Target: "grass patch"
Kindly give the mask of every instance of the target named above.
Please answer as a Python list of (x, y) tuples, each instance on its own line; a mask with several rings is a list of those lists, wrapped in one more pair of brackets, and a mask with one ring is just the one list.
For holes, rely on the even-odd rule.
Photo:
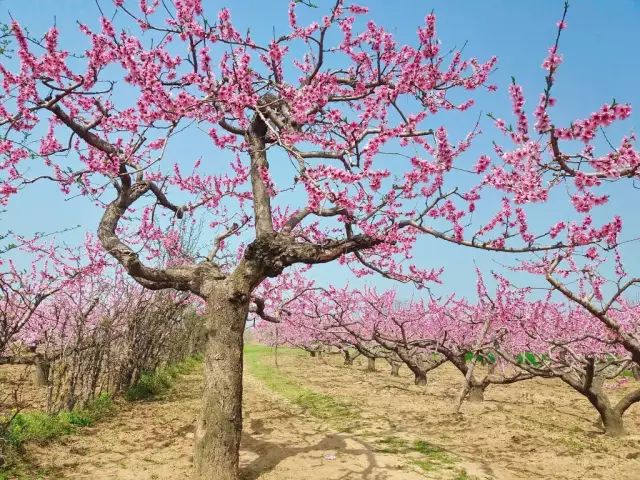
[(54, 415), (50, 415), (43, 412), (21, 412), (16, 415), (4, 434), (6, 441), (14, 446), (18, 447), (23, 443), (28, 441), (45, 442), (71, 433), (78, 427), (90, 426), (113, 411), (113, 401), (110, 395), (103, 393), (98, 396), (84, 408), (60, 412)]
[(42, 480), (46, 478), (49, 473), (45, 470), (41, 469), (34, 471), (25, 471), (24, 468), (17, 466), (13, 466), (9, 467), (0, 467), (0, 480)]
[[(381, 445), (375, 451), (386, 453), (408, 454), (410, 464), (416, 467), (423, 472), (430, 472), (444, 468), (451, 468), (452, 464), (456, 463), (456, 459), (443, 449), (437, 446), (423, 440), (418, 440), (412, 443), (397, 437), (386, 437), (378, 442)], [(460, 475), (466, 475), (466, 471), (460, 470), (454, 480), (472, 480), (471, 477)], [(416, 459), (416, 454), (420, 455)]]
[(0, 480), (38, 480), (46, 477), (48, 471), (31, 465), (21, 454), (25, 442), (45, 443), (75, 432), (81, 428), (92, 425), (112, 413), (114, 409), (113, 398), (108, 394), (104, 393), (99, 395), (84, 407), (51, 415), (38, 411), (23, 411), (15, 415), (9, 425), (0, 432), (0, 456), (4, 464), (0, 466)]
[(182, 375), (188, 374), (200, 367), (202, 359), (200, 355), (193, 357), (189, 357), (182, 361), (159, 368), (152, 372), (146, 372), (142, 374), (139, 381), (134, 385), (128, 388), (124, 396), (129, 401), (151, 400), (156, 399), (167, 393), (173, 385), (176, 378)]
[(571, 451), (576, 453), (580, 452), (588, 446), (573, 436), (563, 436), (558, 438), (558, 442), (562, 444), (567, 447)]
[(403, 439), (396, 437), (392, 436), (388, 436), (378, 441), (382, 445), (377, 446), (376, 451), (383, 453), (406, 453), (409, 449), (409, 442)]
[[(5, 431), (0, 431), (0, 454), (4, 455), (5, 465), (0, 466), (0, 480), (35, 480), (47, 477), (47, 472), (41, 469), (32, 469), (18, 453), (25, 442), (33, 442), (44, 443), (75, 432), (80, 428), (94, 425), (98, 421), (112, 413), (114, 409), (114, 403), (112, 397), (104, 392), (84, 407), (51, 415), (38, 411), (18, 413)], [(202, 356), (194, 356), (177, 363), (166, 366), (152, 373), (147, 373), (143, 375), (140, 382), (129, 389), (125, 393), (125, 398), (132, 400), (150, 399), (164, 393), (171, 387), (178, 376), (190, 373), (201, 367)]]
[[(445, 450), (439, 447), (422, 440), (416, 441), (412, 443), (402, 438), (392, 436), (388, 436), (378, 441), (379, 445), (377, 451), (385, 453), (409, 453), (413, 452), (418, 453), (425, 457), (428, 457), (429, 461), (441, 464), (451, 464), (455, 461)], [(423, 459), (418, 460), (422, 461)]]
[(465, 469), (458, 471), (456, 477), (454, 477), (454, 480), (478, 480), (478, 477), (469, 475), (466, 471)]
[[(443, 449), (439, 447), (422, 440), (414, 442), (408, 450), (420, 454), (422, 458), (413, 459), (411, 463), (423, 471), (428, 472), (443, 468), (451, 468), (449, 467), (457, 461)], [(463, 480), (467, 477), (461, 477), (457, 476), (455, 480)]]
[(430, 458), (438, 461), (451, 463), (451, 459), (447, 453), (441, 448), (437, 446), (431, 444), (425, 441), (420, 440), (415, 442), (412, 447), (413, 451), (420, 453)]
[(423, 440), (418, 440), (412, 444), (410, 450), (420, 454), (424, 457), (422, 458), (415, 459), (410, 462), (424, 472), (430, 472), (455, 463), (455, 459), (441, 448)]
[[(244, 345), (244, 351), (245, 357), (254, 355), (261, 356), (273, 356), (275, 351), (274, 347), (258, 344), (251, 343)], [(279, 346), (277, 349), (279, 355), (302, 357), (306, 358), (309, 357), (309, 353), (301, 349), (288, 347)]]
[[(345, 423), (358, 418), (358, 413), (349, 405), (330, 396), (316, 392), (301, 385), (292, 379), (282, 374), (279, 370), (263, 361), (264, 357), (272, 354), (272, 348), (262, 345), (250, 344), (245, 346), (244, 354), (245, 358), (245, 365), (253, 376), (265, 384), (268, 388), (303, 408), (311, 415), (317, 418), (334, 422), (338, 427), (344, 429), (349, 427)], [(296, 349), (284, 348), (278, 348), (279, 354), (303, 356), (304, 352)]]
[(419, 460), (412, 460), (412, 464), (416, 466), (421, 470), (427, 472), (432, 471), (436, 468), (435, 464), (427, 460), (417, 459)]

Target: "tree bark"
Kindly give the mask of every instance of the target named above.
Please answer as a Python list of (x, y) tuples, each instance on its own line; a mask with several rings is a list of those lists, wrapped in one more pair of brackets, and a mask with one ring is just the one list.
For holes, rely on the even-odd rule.
[(468, 398), (469, 402), (484, 402), (484, 394), (486, 386), (481, 384), (473, 384), (469, 386), (468, 393)]
[(352, 366), (354, 362), (354, 360), (349, 351), (348, 350), (344, 350), (343, 352), (344, 356), (344, 365), (348, 366)]
[(622, 414), (615, 409), (611, 408), (606, 408), (599, 412), (600, 414), (606, 435), (614, 437), (620, 437), (625, 435), (625, 431), (623, 423)]
[(311, 351), (309, 352), (311, 357), (314, 358), (312, 357), (316, 357), (316, 351)]
[(414, 381), (415, 385), (423, 386), (427, 385), (428, 381), (427, 378), (426, 373), (417, 363), (413, 361), (409, 361), (408, 359), (404, 359), (405, 363), (410, 370), (414, 375)]
[(194, 463), (196, 480), (239, 480), (239, 451), (242, 428), (242, 382), (243, 360), (243, 334), (249, 307), (249, 295), (236, 295), (226, 284), (222, 292), (217, 292), (207, 297), (208, 309), (206, 323), (206, 334), (204, 368), (204, 385), (202, 405), (199, 419), (196, 426)]
[(34, 358), (34, 371), (33, 380), (35, 385), (40, 387), (49, 385), (50, 364), (45, 360), (38, 355)]
[(603, 377), (596, 377), (593, 381), (592, 389), (582, 392), (598, 412), (606, 435), (614, 437), (624, 436), (625, 432), (623, 424), (622, 415), (624, 412), (623, 408), (614, 408), (611, 404), (607, 396), (602, 392), (601, 387), (603, 381)]
[(376, 371), (375, 364), (375, 358), (368, 357), (367, 360), (367, 366), (366, 371), (371, 372), (372, 372)]
[(422, 386), (426, 386), (428, 382), (427, 379), (426, 373), (422, 371), (414, 371), (414, 377), (415, 377), (414, 381), (415, 385)]
[(396, 363), (392, 363), (394, 364), (391, 364), (391, 370), (390, 375), (394, 377), (399, 377), (399, 370), (401, 365)]

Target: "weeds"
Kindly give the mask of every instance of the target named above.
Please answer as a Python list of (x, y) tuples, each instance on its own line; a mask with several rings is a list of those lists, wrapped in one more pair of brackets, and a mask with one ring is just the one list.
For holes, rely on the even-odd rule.
[(44, 473), (23, 471), (27, 466), (19, 454), (25, 442), (45, 443), (63, 436), (73, 433), (79, 428), (92, 425), (113, 412), (113, 400), (109, 394), (103, 393), (84, 407), (51, 415), (37, 411), (17, 413), (10, 423), (0, 434), (0, 458), (4, 464), (0, 466), (0, 480), (35, 480), (43, 478)]
[[(457, 461), (443, 449), (439, 447), (422, 440), (416, 441), (412, 443), (404, 439), (397, 437), (389, 436), (382, 439), (377, 443), (381, 444), (376, 448), (376, 452), (398, 454), (408, 454), (411, 458), (410, 463), (426, 473), (443, 467), (448, 468)], [(461, 471), (454, 480), (471, 480), (471, 477), (460, 476), (465, 471)], [(415, 454), (420, 454), (420, 458), (415, 458)]]
[(0, 480), (43, 480), (46, 478), (47, 472), (43, 470), (39, 470), (34, 472), (25, 472), (22, 468), (16, 467), (10, 467), (2, 471), (0, 466)]
[[(420, 440), (413, 443), (411, 447), (411, 451), (421, 454), (423, 458), (415, 459), (410, 462), (424, 471), (432, 471), (443, 467), (448, 468), (448, 466), (453, 464), (457, 461), (444, 450), (437, 446), (431, 444), (425, 441)], [(460, 478), (456, 478), (456, 480), (464, 480), (465, 477)]]
[(199, 355), (194, 357), (189, 357), (182, 361), (159, 368), (152, 372), (146, 372), (142, 374), (139, 381), (134, 385), (128, 388), (125, 394), (125, 398), (129, 401), (151, 400), (159, 397), (165, 394), (169, 391), (178, 376), (191, 373), (201, 365), (202, 358)]
[(406, 440), (396, 437), (388, 436), (379, 441), (382, 445), (375, 450), (382, 453), (403, 453), (409, 450), (409, 444)]
[(98, 396), (84, 408), (65, 411), (52, 415), (37, 411), (29, 412), (21, 412), (16, 415), (4, 433), (5, 441), (18, 448), (22, 443), (29, 441), (44, 442), (72, 433), (77, 427), (90, 426), (113, 411), (113, 401), (110, 395), (103, 393)]
[(478, 477), (472, 476), (467, 473), (464, 469), (459, 471), (454, 479), (455, 480), (478, 480)]
[(413, 460), (411, 463), (416, 466), (422, 470), (426, 472), (434, 470), (435, 466), (433, 463), (427, 460), (417, 459), (419, 460)]
[[(72, 433), (83, 427), (91, 426), (113, 412), (114, 408), (113, 398), (107, 392), (99, 395), (84, 407), (51, 415), (39, 411), (21, 412), (15, 415), (10, 423), (0, 434), (0, 444), (5, 443), (4, 460), (6, 464), (0, 467), (0, 480), (32, 480), (43, 478), (41, 473), (24, 473), (17, 454), (25, 442), (33, 442), (44, 443)], [(125, 392), (125, 398), (129, 400), (138, 400), (154, 398), (168, 391), (178, 376), (191, 373), (201, 365), (201, 356), (195, 356), (159, 369), (152, 373), (144, 373), (139, 382)]]
[(415, 442), (412, 447), (413, 451), (417, 452), (429, 457), (431, 459), (437, 461), (441, 463), (452, 463), (451, 457), (441, 448), (437, 446), (428, 443), (428, 442), (420, 440)]
[(557, 441), (567, 447), (571, 451), (575, 453), (581, 452), (583, 450), (588, 446), (579, 440), (572, 435), (568, 435), (566, 436), (562, 436), (557, 439)]

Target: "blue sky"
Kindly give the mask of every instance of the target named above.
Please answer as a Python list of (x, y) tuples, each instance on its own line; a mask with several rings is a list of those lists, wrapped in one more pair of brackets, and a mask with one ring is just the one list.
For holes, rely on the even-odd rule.
[[(438, 1), (412, 0), (395, 1), (362, 0), (358, 2), (369, 7), (371, 18), (394, 32), (400, 41), (410, 43), (415, 37), (415, 31), (431, 9), (438, 17), (438, 32), (445, 48), (460, 46), (467, 42), (466, 55), (485, 59), (497, 54), (499, 62), (492, 82), (500, 87), (498, 94), (478, 96), (479, 109), (509, 119), (509, 101), (505, 91), (512, 75), (523, 85), (530, 105), (536, 100), (543, 86), (544, 73), (540, 65), (555, 36), (555, 24), (562, 12), (563, 0), (512, 1), (500, 0), (467, 1), (455, 0)], [(614, 97), (640, 108), (640, 90), (638, 86), (640, 59), (635, 50), (640, 43), (640, 2), (631, 0), (603, 1), (574, 0), (568, 15), (569, 28), (562, 34), (561, 51), (565, 60), (559, 72), (554, 94), (561, 100), (554, 112), (556, 120), (584, 117)], [(32, 190), (33, 195), (20, 195), (10, 206), (9, 211), (2, 219), (2, 227), (26, 234), (36, 231), (50, 231), (78, 224), (83, 226), (67, 238), (72, 243), (88, 231), (95, 231), (100, 213), (85, 199), (64, 199), (54, 186), (42, 184)], [(55, 21), (60, 29), (62, 46), (71, 50), (85, 42), (84, 36), (77, 31), (76, 19), (94, 25), (99, 15), (93, 0), (0, 0), (0, 21), (10, 21), (9, 13), (35, 35), (41, 34)], [(473, 272), (474, 263), (487, 270), (511, 261), (511, 256), (492, 255), (431, 240), (421, 240), (414, 255), (421, 266), (445, 266), (445, 286), (438, 291), (472, 295), (475, 283)], [(213, 14), (223, 6), (228, 6), (239, 29), (250, 28), (254, 38), (271, 38), (273, 31), (283, 30), (287, 21), (287, 0), (253, 1), (249, 0), (203, 1)], [(597, 212), (602, 218), (609, 217), (613, 211), (621, 212), (633, 230), (636, 226), (633, 190), (627, 185), (616, 185), (616, 201)], [(562, 199), (531, 211), (532, 223), (542, 221), (551, 211), (560, 216), (570, 213)], [(474, 163), (478, 153), (488, 149), (490, 140), (499, 137), (485, 118), (483, 122), (484, 137), (469, 154), (469, 165)], [(461, 138), (475, 122), (475, 116), (470, 115), (461, 122), (453, 122), (447, 125), (452, 138)], [(315, 0), (321, 8), (301, 11), (301, 21), (321, 16), (331, 1)], [(320, 281), (336, 280), (336, 266), (321, 266), (314, 271)], [(636, 127), (638, 116), (610, 131), (614, 139)], [(631, 251), (627, 260), (638, 266), (640, 257)], [(110, 0), (100, 0), (106, 11), (111, 11)], [(369, 282), (390, 285), (382, 280), (369, 278)], [(410, 287), (402, 287), (406, 296), (413, 293)], [(348, 272), (338, 275), (345, 280), (349, 279)]]

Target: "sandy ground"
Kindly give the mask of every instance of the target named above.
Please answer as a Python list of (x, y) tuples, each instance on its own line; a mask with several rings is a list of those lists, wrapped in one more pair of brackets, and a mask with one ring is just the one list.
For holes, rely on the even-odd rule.
[[(70, 436), (45, 446), (29, 445), (28, 455), (32, 462), (46, 470), (44, 479), (109, 480), (169, 480), (190, 478), (193, 446), (193, 429), (199, 406), (201, 375), (189, 375), (180, 379), (169, 398), (165, 400), (124, 405), (115, 417), (102, 422), (96, 427), (83, 429), (81, 435)], [(290, 480), (311, 479), (315, 480), (364, 479), (378, 480), (425, 479), (418, 468), (408, 465), (403, 455), (379, 452), (376, 446), (352, 434), (340, 433), (332, 430), (294, 405), (265, 388), (248, 374), (245, 380), (245, 430), (242, 442), (241, 463), (244, 480)]]
[[(327, 360), (307, 359), (303, 368), (289, 358), (279, 362), (283, 371), (317, 391), (348, 399), (369, 417), (366, 427), (372, 429), (384, 429), (384, 421), (395, 435), (426, 440), (443, 448), (467, 463), (467, 471), (477, 477), (500, 480), (523, 479), (583, 480), (590, 479), (640, 480), (640, 405), (636, 404), (625, 414), (625, 424), (629, 435), (617, 439), (604, 436), (596, 423), (597, 413), (583, 397), (559, 381), (533, 380), (506, 386), (489, 386), (483, 403), (464, 403), (460, 413), (454, 412), (463, 379), (451, 366), (445, 365), (432, 373), (426, 387), (412, 386), (408, 370), (401, 370), (401, 378), (389, 377), (386, 364), (378, 361), (380, 372), (366, 373), (362, 364), (351, 367), (342, 366), (340, 358), (335, 356)], [(626, 390), (608, 390), (614, 399)]]
[[(308, 388), (348, 404), (356, 419), (346, 425), (320, 420), (267, 388), (248, 373), (245, 382), (245, 426), (241, 461), (245, 480), (400, 480), (427, 479), (441, 480), (510, 479), (563, 480), (593, 479), (640, 480), (640, 406), (634, 406), (625, 417), (629, 435), (621, 439), (611, 439), (601, 434), (595, 422), (595, 412), (582, 397), (558, 382), (530, 381), (503, 387), (489, 387), (484, 403), (465, 403), (460, 413), (453, 412), (462, 377), (448, 367), (432, 373), (428, 387), (414, 387), (406, 370), (400, 378), (389, 377), (386, 366), (380, 362), (379, 372), (367, 373), (361, 364), (345, 368), (337, 355), (323, 360), (280, 354), (278, 371)], [(199, 406), (201, 375), (193, 374), (182, 378), (166, 400), (124, 405), (115, 416), (77, 435), (67, 437), (47, 446), (28, 446), (28, 455), (34, 463), (47, 469), (46, 479), (77, 479), (168, 480), (189, 478), (193, 438), (193, 427)], [(434, 448), (435, 454), (415, 452), (409, 447), (419, 441)]]

